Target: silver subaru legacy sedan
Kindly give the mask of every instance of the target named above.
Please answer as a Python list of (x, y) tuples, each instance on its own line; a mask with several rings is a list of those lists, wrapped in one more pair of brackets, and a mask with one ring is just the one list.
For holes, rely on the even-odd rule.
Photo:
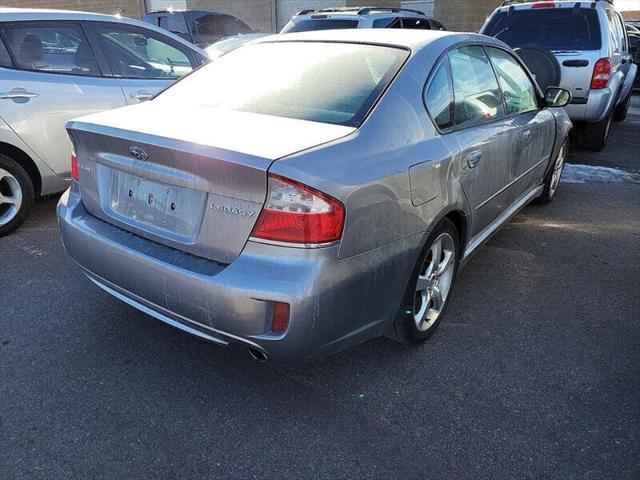
[(425, 31), (361, 29), (290, 34), (258, 40), (231, 52), (181, 80), (149, 102), (84, 117), (67, 124), (76, 154), (70, 158), (74, 181), (57, 206), (64, 247), (93, 282), (117, 298), (169, 324), (221, 345), (242, 344), (257, 359), (302, 359), (326, 355), (383, 334), (412, 344), (424, 341), (437, 329), (449, 302), (459, 268), (486, 239), (530, 201), (550, 202), (557, 189), (567, 151), (570, 122), (562, 107), (571, 99), (569, 91), (552, 87), (543, 95), (522, 63), (503, 42), (482, 35)]

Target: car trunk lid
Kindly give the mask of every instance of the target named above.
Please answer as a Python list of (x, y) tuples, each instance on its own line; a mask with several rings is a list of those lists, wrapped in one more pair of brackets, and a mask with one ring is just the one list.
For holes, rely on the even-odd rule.
[(245, 245), (265, 201), (267, 185), (267, 171), (273, 160), (349, 135), (355, 128), (280, 117), (194, 106), (163, 108), (159, 102), (154, 101), (92, 115), (69, 123), (67, 127), (73, 141), (80, 170), (79, 184), (83, 203), (90, 214), (132, 233), (187, 252), (223, 263), (231, 263)]

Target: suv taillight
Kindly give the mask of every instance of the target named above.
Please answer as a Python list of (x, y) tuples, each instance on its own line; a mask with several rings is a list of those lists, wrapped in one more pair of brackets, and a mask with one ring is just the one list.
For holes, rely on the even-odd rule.
[(77, 181), (79, 181), (79, 168), (77, 158), (74, 152), (73, 154), (72, 152), (70, 160), (71, 168), (71, 174), (72, 180)]
[(270, 174), (268, 195), (266, 203), (253, 229), (252, 237), (281, 242), (301, 244), (319, 244), (335, 241), (341, 239), (345, 215), (345, 211), (342, 203), (330, 196), (310, 187), (280, 176)]
[(607, 87), (610, 78), (611, 72), (611, 60), (608, 58), (601, 58), (595, 63), (591, 81), (591, 89), (602, 89)]

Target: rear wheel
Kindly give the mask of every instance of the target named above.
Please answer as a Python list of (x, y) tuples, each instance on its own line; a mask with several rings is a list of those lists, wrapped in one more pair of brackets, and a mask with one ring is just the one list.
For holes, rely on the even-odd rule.
[(414, 269), (395, 321), (396, 334), (399, 340), (409, 343), (421, 343), (434, 333), (441, 321), (451, 297), (451, 293), (458, 270), (460, 256), (459, 235), (455, 226), (450, 220), (445, 218), (436, 227), (429, 237)]
[(24, 169), (16, 162), (7, 156), (0, 154), (0, 237), (4, 236), (13, 231), (23, 224), (30, 212), (34, 197), (34, 189), (32, 181)]
[(631, 101), (632, 96), (630, 92), (622, 103), (615, 108), (613, 116), (613, 122), (621, 122), (626, 119)]
[(613, 120), (613, 112), (610, 112), (604, 119), (599, 122), (586, 124), (582, 136), (582, 143), (583, 147), (593, 151), (600, 151), (605, 147), (610, 131)]

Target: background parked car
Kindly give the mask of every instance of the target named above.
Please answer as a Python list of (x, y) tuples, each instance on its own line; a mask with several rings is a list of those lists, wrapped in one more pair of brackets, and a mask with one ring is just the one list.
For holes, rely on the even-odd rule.
[(195, 10), (181, 11), (170, 10), (172, 11), (157, 11), (145, 13), (144, 21), (165, 29), (199, 46), (204, 48), (223, 38), (240, 34), (247, 34), (254, 33), (254, 30), (239, 19), (231, 15), (216, 12)]
[(393, 28), (439, 30), (447, 30), (441, 22), (426, 16), (422, 11), (400, 8), (374, 7), (339, 7), (340, 8), (309, 9), (301, 11), (292, 17), (288, 24), (282, 29), (281, 33), (289, 33), (316, 30), (365, 28)]
[[(634, 21), (627, 21), (625, 23), (629, 45), (629, 51), (633, 58), (636, 66), (640, 67), (640, 28), (634, 24)], [(634, 84), (634, 89), (640, 89), (640, 74), (636, 73)], [(640, 24), (640, 21), (635, 21), (635, 23)]]
[(169, 324), (219, 344), (240, 343), (256, 357), (303, 358), (326, 355), (384, 333), (403, 341), (419, 344), (435, 332), (449, 301), (458, 269), (481, 244), (531, 200), (550, 202), (557, 190), (564, 163), (571, 122), (562, 107), (571, 99), (569, 91), (551, 86), (544, 97), (522, 63), (504, 43), (480, 34), (359, 29), (275, 35), (232, 51), (179, 82), (149, 102), (73, 120), (68, 126), (77, 154), (78, 173), (57, 207), (64, 246), (93, 282), (116, 297)]
[(250, 41), (270, 35), (267, 33), (252, 33), (248, 34), (240, 34), (224, 38), (217, 41), (205, 49), (210, 59), (214, 59), (232, 50), (237, 48)]
[(576, 125), (583, 146), (596, 151), (604, 148), (612, 122), (625, 120), (631, 99), (632, 88), (637, 69), (629, 50), (629, 43), (622, 18), (610, 1), (600, 0), (595, 2), (555, 1), (546, 1), (527, 3), (505, 2), (505, 5), (496, 9), (479, 32), (498, 38), (517, 50), (543, 88), (547, 85), (559, 85), (570, 90), (573, 98), (567, 110), (572, 120)]
[(69, 184), (71, 144), (65, 129), (66, 122), (73, 117), (137, 102), (148, 99), (204, 62), (207, 54), (188, 42), (159, 28), (135, 20), (91, 13), (0, 8), (0, 176), (0, 236), (5, 235), (19, 226), (27, 218), (33, 198), (63, 191)]

